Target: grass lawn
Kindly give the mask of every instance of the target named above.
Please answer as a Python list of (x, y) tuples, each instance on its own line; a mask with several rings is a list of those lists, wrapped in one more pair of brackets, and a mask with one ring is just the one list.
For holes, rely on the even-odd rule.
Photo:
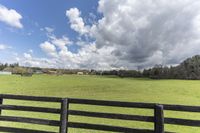
[[(172, 104), (195, 105), (200, 106), (200, 81), (196, 80), (155, 80), (147, 79), (125, 78), (112, 77), (75, 75), (54, 76), (52, 75), (35, 75), (32, 77), (24, 77), (13, 75), (11, 76), (0, 76), (0, 93), (9, 94), (31, 95), (40, 96), (70, 97), (78, 98), (95, 99), (122, 101), (139, 102), (151, 102)], [(77, 121), (91, 123), (97, 123), (113, 125), (119, 125), (129, 127), (146, 128), (153, 129), (153, 123), (138, 122), (128, 121), (114, 120), (95, 118), (91, 118), (70, 116), (70, 121)], [(126, 113), (130, 114), (153, 115), (153, 110), (134, 109), (110, 107), (78, 105), (72, 105), (69, 109), (76, 109), (94, 111), (103, 112), (107, 112)], [(59, 119), (59, 115), (40, 114), (42, 113), (3, 111), (3, 115), (12, 115), (33, 117), (40, 118), (55, 119), (55, 120)], [(165, 129), (168, 131), (171, 131), (183, 133), (200, 133), (200, 128), (195, 127), (179, 126), (165, 125)], [(200, 121), (200, 113), (188, 113), (169, 111), (165, 111), (165, 116), (180, 118), (196, 119)], [(0, 122), (0, 125), (14, 126), (19, 127), (23, 126), (24, 127), (36, 129), (47, 129), (51, 130), (58, 131), (58, 129), (54, 127), (42, 126), (35, 125), (14, 123), (6, 122)], [(81, 130), (75, 129), (70, 129), (69, 132), (76, 133), (94, 133), (94, 131)], [(44, 103), (39, 103), (40, 106), (53, 107), (60, 107), (56, 104)], [(28, 105), (39, 105), (35, 102), (28, 102), (20, 101), (19, 104)], [(15, 104), (15, 101), (11, 100), (8, 100), (4, 102), (7, 104)]]

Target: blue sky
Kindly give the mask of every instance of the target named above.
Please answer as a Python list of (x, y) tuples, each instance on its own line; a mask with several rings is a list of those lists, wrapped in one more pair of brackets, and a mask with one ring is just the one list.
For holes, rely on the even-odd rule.
[(140, 0), (52, 0), (48, 1), (40, 0), (0, 0), (0, 62), (4, 62), (12, 63), (16, 62), (24, 66), (64, 68), (77, 69), (75, 68), (88, 69), (141, 69), (151, 67), (157, 64), (168, 65), (174, 65), (178, 64), (185, 59), (194, 55), (200, 54), (200, 1), (194, 0), (174, 0), (172, 3), (167, 0), (152, 1)]
[[(20, 54), (26, 52), (31, 49), (35, 52), (35, 56), (46, 56), (42, 51), (38, 45), (42, 42), (46, 40), (47, 38), (45, 31), (41, 31), (41, 28), (50, 27), (54, 29), (54, 34), (59, 37), (64, 35), (68, 36), (72, 40), (76, 40), (77, 36), (77, 33), (73, 31), (70, 27), (68, 20), (65, 14), (66, 10), (67, 10), (73, 7), (78, 7), (81, 11), (81, 16), (86, 19), (89, 13), (93, 13), (98, 16), (96, 8), (97, 8), (98, 2), (97, 0), (86, 0), (82, 1), (78, 0), (58, 0), (60, 1), (55, 0), (47, 1), (49, 2), (38, 0), (30, 0), (26, 1), (22, 0), (14, 0), (16, 1), (8, 0), (0, 0), (0, 4), (10, 9), (14, 9), (23, 16), (21, 22), (23, 25), (23, 29), (18, 29), (14, 27), (11, 27), (4, 23), (0, 22), (0, 31), (1, 36), (0, 39), (0, 43), (4, 44), (8, 44), (16, 52)], [(77, 49), (76, 46), (70, 48), (73, 50)]]

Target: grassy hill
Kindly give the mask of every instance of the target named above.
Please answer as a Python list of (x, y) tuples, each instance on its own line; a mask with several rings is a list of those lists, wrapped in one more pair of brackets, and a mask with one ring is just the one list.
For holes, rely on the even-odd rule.
[[(82, 98), (91, 99), (114, 100), (136, 102), (151, 102), (172, 104), (195, 105), (200, 106), (200, 81), (196, 80), (195, 81), (189, 80), (155, 80), (147, 79), (125, 78), (111, 77), (76, 75), (52, 76), (54, 75), (35, 75), (32, 77), (24, 77), (14, 75), (10, 76), (0, 76), (0, 93), (11, 94), (29, 95), (44, 96), (67, 97)], [(123, 125), (128, 127), (147, 128), (153, 128), (153, 124), (149, 123), (141, 122), (134, 122), (128, 121), (124, 122), (120, 120), (99, 119), (95, 118), (77, 117), (70, 117), (70, 121), (77, 121), (93, 123), (104, 123), (118, 125)], [(82, 106), (74, 105), (69, 108), (76, 109), (104, 112), (128, 113), (132, 114), (153, 115), (153, 110), (131, 109), (125, 109), (113, 107), (111, 108), (98, 106)], [(20, 112), (5, 111), (3, 114), (11, 115), (24, 116), (43, 118), (59, 119), (59, 115), (54, 115), (34, 113)], [(183, 118), (196, 119), (200, 120), (200, 113), (188, 113), (169, 111), (165, 111), (165, 116), (169, 116), (179, 118)], [(166, 130), (170, 131), (174, 131), (182, 133), (186, 133), (190, 132), (195, 133), (200, 133), (200, 128), (179, 126), (174, 126), (166, 125)], [(58, 130), (54, 127), (40, 126), (40, 127), (27, 124), (20, 124), (16, 123), (15, 126), (17, 127), (24, 126), (37, 129), (42, 128), (47, 128), (50, 130)], [(41, 106), (53, 107), (57, 107), (60, 105), (54, 104), (44, 103), (40, 103)], [(80, 130), (70, 129), (70, 132), (77, 133), (81, 132), (86, 133), (90, 132), (85, 130)], [(14, 124), (13, 123), (5, 122), (0, 122), (0, 125), (5, 125), (9, 126)], [(30, 105), (30, 102), (20, 101), (20, 104), (26, 105)], [(16, 102), (11, 100), (7, 100), (6, 103), (9, 104), (13, 104)], [(31, 105), (36, 105), (36, 102), (31, 102)], [(95, 131), (90, 131), (92, 133)]]

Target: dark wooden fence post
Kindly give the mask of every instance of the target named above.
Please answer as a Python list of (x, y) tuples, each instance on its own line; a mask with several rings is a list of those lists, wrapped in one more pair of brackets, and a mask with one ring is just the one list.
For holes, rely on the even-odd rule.
[[(0, 105), (4, 104), (3, 103), (3, 98), (0, 98)], [(0, 108), (0, 116), (2, 112), (2, 111)]]
[(68, 110), (69, 106), (68, 99), (66, 98), (62, 100), (61, 105), (61, 109), (60, 122), (61, 122), (60, 127), (60, 133), (67, 133), (68, 132), (67, 129), (68, 125), (67, 127), (68, 117)]
[(154, 126), (155, 133), (164, 133), (164, 118), (163, 109), (163, 105), (155, 105), (154, 114), (155, 121)]

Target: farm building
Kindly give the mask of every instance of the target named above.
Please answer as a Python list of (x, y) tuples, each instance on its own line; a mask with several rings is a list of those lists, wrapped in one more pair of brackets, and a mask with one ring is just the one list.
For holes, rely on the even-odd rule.
[(11, 72), (1, 71), (0, 70), (0, 75), (12, 75), (12, 73)]
[(41, 70), (37, 70), (33, 73), (38, 74), (42, 74), (45, 73)]
[(81, 72), (77, 72), (77, 75), (83, 75), (85, 73)]

